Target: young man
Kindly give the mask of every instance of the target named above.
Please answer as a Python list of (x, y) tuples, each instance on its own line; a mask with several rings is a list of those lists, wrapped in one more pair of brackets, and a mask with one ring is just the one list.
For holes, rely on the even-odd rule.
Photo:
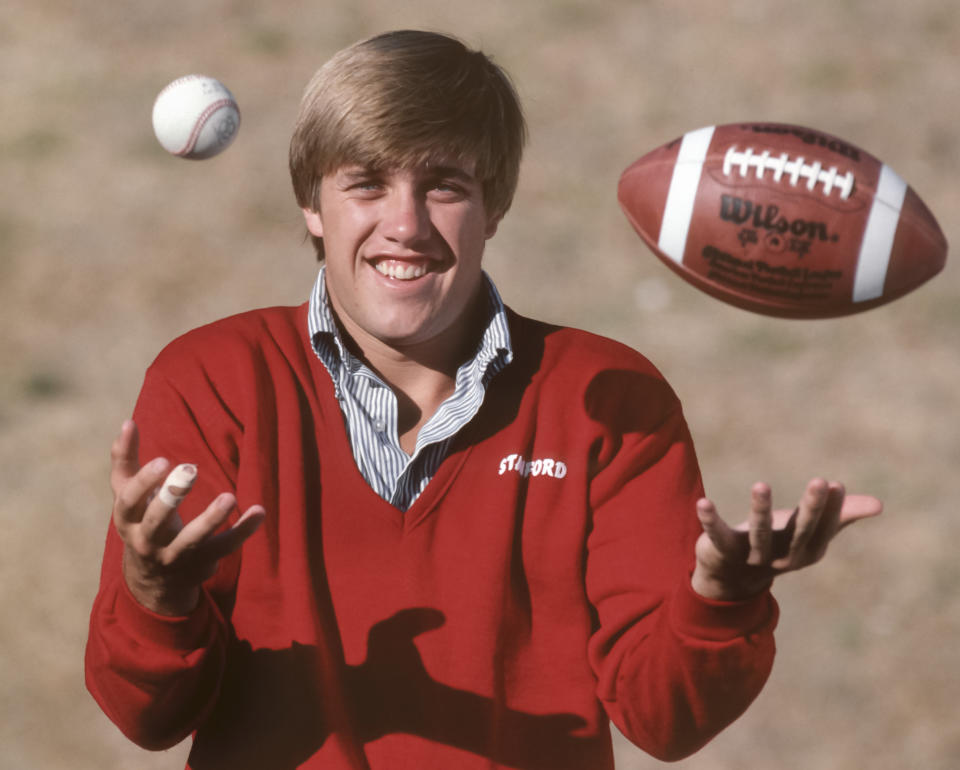
[[(248, 312), (196, 330), (171, 343), (148, 370), (135, 413), (112, 446), (114, 510), (87, 647), (87, 685), (104, 710), (131, 739), (148, 748), (165, 748), (194, 733), (190, 768), (611, 768), (610, 718), (645, 751), (668, 760), (690, 754), (739, 716), (760, 690), (772, 665), (777, 607), (768, 590), (775, 575), (816, 562), (839, 527), (881, 509), (875, 498), (845, 498), (842, 486), (814, 479), (793, 515), (772, 514), (767, 486), (752, 489), (749, 521), (737, 531), (725, 525), (703, 493), (694, 451), (677, 399), (657, 371), (639, 354), (607, 339), (526, 319), (505, 308), (481, 267), (483, 248), (512, 202), (525, 130), (516, 96), (505, 74), (484, 56), (443, 35), (405, 31), (375, 37), (338, 53), (310, 82), (291, 142), (291, 172), (297, 198), (324, 265), (307, 304)], [(181, 461), (198, 468), (192, 492), (182, 499), (154, 494), (173, 464)]]

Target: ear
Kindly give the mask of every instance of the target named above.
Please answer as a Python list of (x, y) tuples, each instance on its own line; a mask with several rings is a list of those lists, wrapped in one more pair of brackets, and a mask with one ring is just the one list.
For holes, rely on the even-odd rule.
[(503, 214), (498, 214), (490, 217), (487, 222), (485, 232), (485, 239), (489, 239), (493, 237), (497, 231), (499, 224), (503, 217)]
[(307, 228), (311, 235), (321, 238), (323, 237), (323, 225), (321, 216), (319, 212), (308, 208), (302, 208)]

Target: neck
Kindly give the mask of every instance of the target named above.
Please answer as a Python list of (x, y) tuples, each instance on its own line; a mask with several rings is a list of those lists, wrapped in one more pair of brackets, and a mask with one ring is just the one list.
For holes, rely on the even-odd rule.
[(396, 343), (373, 337), (341, 320), (334, 310), (343, 341), (352, 354), (358, 357), (395, 392), (398, 402), (398, 431), (402, 448), (410, 454), (413, 450), (419, 430), (454, 391), (456, 374), (461, 364), (473, 354), (482, 334), (487, 305), (485, 290), (482, 286), (474, 299), (454, 324), (440, 334), (426, 341), (410, 344)]

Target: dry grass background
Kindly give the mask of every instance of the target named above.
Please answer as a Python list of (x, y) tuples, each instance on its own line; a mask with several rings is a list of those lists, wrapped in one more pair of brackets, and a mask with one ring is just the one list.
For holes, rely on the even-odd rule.
[[(843, 535), (822, 565), (776, 586), (783, 610), (776, 669), (765, 691), (744, 718), (680, 768), (947, 770), (960, 762), (958, 641), (960, 637), (957, 401), (960, 294), (955, 261), (935, 281), (893, 305), (834, 322), (786, 322), (754, 316), (708, 299), (676, 279), (635, 238), (614, 201), (618, 173), (637, 156), (693, 127), (746, 119), (790, 121), (822, 128), (867, 148), (899, 170), (939, 216), (950, 241), (958, 244), (960, 6), (953, 0), (678, 1), (380, 0), (72, 3), (65, 0), (8, 0), (0, 9), (0, 498), (0, 765), (4, 768), (181, 768), (185, 748), (153, 756), (128, 745), (82, 688), (82, 651), (110, 500), (106, 479), (109, 440), (132, 407), (144, 368), (167, 340), (190, 327), (252, 306), (302, 302), (316, 270), (285, 176), (286, 144), (301, 89), (316, 67), (342, 45), (381, 30), (410, 26), (449, 30), (492, 52), (514, 75), (527, 107), (533, 136), (514, 211), (488, 249), (488, 267), (510, 303), (522, 312), (612, 335), (646, 352), (665, 372), (684, 400), (709, 490), (729, 516), (738, 516), (751, 481), (767, 478), (783, 504), (790, 504), (810, 474), (828, 474), (886, 499), (886, 514)], [(167, 81), (193, 70), (220, 77), (234, 90), (245, 116), (239, 139), (225, 155), (201, 164), (171, 159), (156, 145), (148, 122), (153, 96)], [(639, 770), (660, 765), (618, 741), (618, 769)]]

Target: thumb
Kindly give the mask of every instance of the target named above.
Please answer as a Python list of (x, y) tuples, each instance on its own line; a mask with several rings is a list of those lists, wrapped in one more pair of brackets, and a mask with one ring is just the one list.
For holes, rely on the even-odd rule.
[(866, 495), (847, 495), (844, 500), (840, 515), (840, 529), (861, 519), (874, 517), (882, 513), (884, 506), (882, 501), (872, 496)]

